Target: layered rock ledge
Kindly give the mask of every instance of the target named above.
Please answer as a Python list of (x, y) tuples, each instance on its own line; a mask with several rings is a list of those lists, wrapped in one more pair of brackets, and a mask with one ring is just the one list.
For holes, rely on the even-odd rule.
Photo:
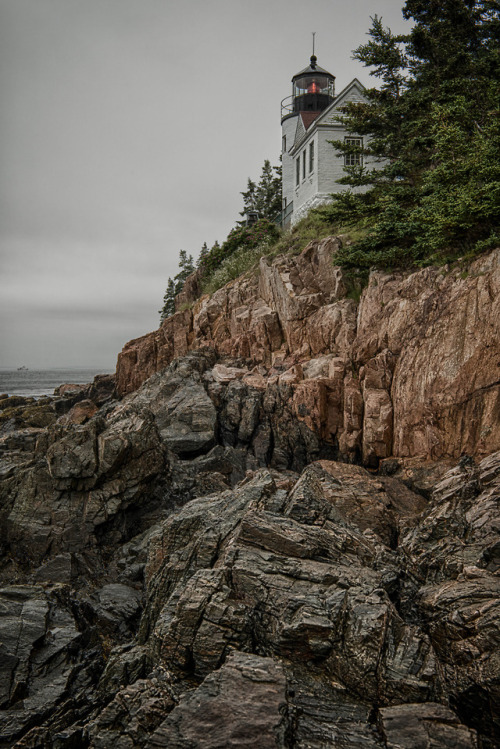
[(246, 275), (166, 320), (158, 330), (127, 344), (117, 359), (117, 387), (120, 395), (132, 392), (154, 372), (162, 370), (176, 357), (208, 346), (221, 355), (237, 357), (254, 366), (254, 381), (263, 389), (277, 377), (288, 380), (298, 412), (343, 459), (373, 467), (389, 456), (430, 460), (457, 459), (465, 453), (481, 459), (500, 446), (499, 398), (500, 378), (500, 249), (473, 262), (467, 271), (429, 267), (416, 272), (372, 272), (358, 302), (349, 293), (350, 281), (333, 262), (340, 239), (332, 238), (310, 244), (300, 255), (261, 260), (258, 273)]
[[(41, 432), (17, 471), (5, 473), (0, 484), (2, 551), (0, 565), (0, 747), (96, 748), (231, 747), (418, 749), (423, 746), (468, 749), (493, 749), (500, 744), (499, 530), (500, 452), (479, 460), (463, 455), (458, 462), (385, 459), (378, 473), (338, 460), (338, 447), (320, 419), (321, 389), (336, 378), (298, 376), (289, 368), (259, 371), (204, 348), (177, 359), (120, 400), (108, 400), (82, 423), (62, 418)], [(381, 372), (374, 365), (363, 374), (372, 384)], [(325, 362), (310, 362), (310, 374)]]

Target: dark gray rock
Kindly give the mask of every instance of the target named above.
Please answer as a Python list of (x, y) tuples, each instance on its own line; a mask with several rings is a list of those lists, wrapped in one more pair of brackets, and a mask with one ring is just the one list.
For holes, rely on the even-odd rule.
[(340, 683), (321, 677), (320, 671), (309, 665), (287, 662), (285, 665), (287, 678), (288, 728), (286, 736), (289, 742), (285, 746), (295, 746), (310, 749), (321, 749), (332, 746), (342, 749), (381, 749), (385, 746), (375, 724), (372, 722), (371, 705), (351, 695)]
[(88, 746), (94, 749), (134, 749), (147, 746), (150, 737), (163, 722), (176, 703), (174, 692), (167, 675), (160, 671), (154, 673), (147, 679), (140, 678), (133, 684), (121, 689), (111, 701), (92, 720), (88, 721), (84, 729), (83, 743), (78, 745)]
[(156, 420), (161, 438), (168, 448), (178, 455), (183, 457), (205, 453), (215, 444), (216, 410), (201, 383), (189, 382), (177, 390), (170, 398), (163, 409), (156, 413)]
[[(442, 692), (435, 654), (425, 633), (403, 622), (384, 588), (384, 578), (395, 563), (388, 548), (384, 557), (375, 540), (343, 520), (340, 526), (324, 518), (321, 525), (302, 524), (293, 519), (267, 511), (267, 503), (273, 504), (277, 488), (269, 473), (261, 472), (230, 495), (191, 502), (178, 514), (170, 519), (151, 546), (148, 573), (150, 597), (143, 624), (143, 632), (151, 631), (154, 651), (169, 669), (192, 670), (201, 677), (217, 667), (231, 648), (246, 649), (257, 646), (259, 652), (297, 660), (322, 663), (325, 672), (362, 697), (384, 694), (389, 699), (404, 695), (409, 699), (436, 698)], [(295, 488), (290, 495), (293, 504)]]
[(185, 696), (153, 734), (146, 746), (150, 748), (157, 747), (168, 747), (172, 749), (193, 749), (201, 746), (211, 749), (218, 747), (258, 747), (268, 749), (283, 746), (286, 722), (284, 711), (286, 704), (286, 679), (282, 666), (271, 659), (244, 653), (234, 653), (229, 656), (225, 664), (217, 671), (209, 675), (199, 688)]
[(153, 665), (148, 649), (143, 646), (128, 644), (115, 646), (110, 654), (103, 674), (99, 682), (99, 691), (104, 696), (113, 694), (119, 691), (119, 689), (127, 685), (133, 684), (139, 679), (143, 679), (151, 673)]
[(122, 583), (110, 583), (97, 590), (88, 600), (94, 617), (101, 631), (114, 633), (118, 635), (130, 637), (134, 630), (142, 609), (142, 592)]
[(475, 732), (460, 723), (455, 714), (450, 709), (440, 704), (429, 703), (401, 705), (380, 710), (380, 725), (387, 749), (419, 749), (423, 747), (430, 749), (440, 749), (444, 747), (452, 747), (456, 749), (474, 749), (478, 746)]
[(345, 749), (432, 746), (491, 749), (500, 746), (498, 648), (500, 541), (499, 536), (500, 454), (491, 455), (478, 465), (465, 456), (456, 467), (385, 460), (380, 475), (333, 461), (337, 447), (314, 434), (293, 412), (294, 386), (277, 377), (263, 388), (245, 383), (242, 361), (235, 380), (212, 371), (214, 354), (194, 352), (156, 375), (120, 403), (110, 400), (83, 424), (59, 422), (30, 436), (4, 424), (0, 457), (11, 465), (0, 478), (1, 580), (18, 581), (0, 590), (0, 746), (39, 747), (268, 746)]
[(70, 583), (75, 575), (73, 558), (70, 553), (65, 553), (48, 560), (35, 571), (34, 580), (37, 582), (64, 583)]
[[(91, 700), (93, 683), (102, 669), (100, 649), (93, 646), (92, 638), (82, 633), (73, 615), (71, 603), (64, 588), (58, 585), (49, 590), (39, 586), (18, 585), (0, 589), (0, 700), (0, 740), (3, 746), (11, 746), (27, 732), (31, 732), (36, 746), (35, 735), (39, 738), (47, 733), (46, 724), (57, 725), (58, 718), (67, 723), (75, 719), (70, 705), (87, 704)], [(31, 746), (30, 740), (24, 739), (29, 742), (19, 746)]]
[(222, 491), (235, 485), (245, 477), (247, 465), (247, 455), (246, 451), (218, 445), (204, 455), (199, 456), (190, 460), (181, 460), (174, 454), (169, 454), (169, 467), (172, 495), (178, 504), (183, 504), (190, 499)]

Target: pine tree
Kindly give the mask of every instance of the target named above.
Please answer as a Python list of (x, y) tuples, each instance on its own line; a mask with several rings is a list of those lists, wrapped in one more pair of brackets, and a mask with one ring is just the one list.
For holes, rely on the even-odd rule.
[(193, 257), (192, 255), (187, 255), (186, 250), (180, 250), (179, 259), (179, 265), (180, 271), (174, 278), (179, 280), (179, 282), (183, 282), (195, 269)]
[(203, 265), (203, 262), (205, 258), (206, 258), (210, 251), (206, 242), (204, 242), (202, 247), (198, 258), (196, 263), (196, 267), (198, 268)]
[(163, 298), (163, 306), (161, 310), (159, 310), (160, 318), (160, 323), (164, 321), (168, 317), (175, 313), (175, 288), (174, 281), (170, 278), (168, 279), (167, 288), (165, 294)]
[(195, 271), (195, 267), (192, 255), (187, 255), (186, 250), (181, 250), (179, 254), (179, 271), (175, 276), (173, 280), (169, 277), (167, 287), (163, 300), (164, 303), (162, 308), (159, 312), (160, 316), (160, 322), (175, 313), (175, 297), (182, 291), (186, 278)]
[[(363, 149), (364, 154), (386, 159), (383, 169), (352, 168), (341, 181), (350, 186), (366, 185), (370, 189), (364, 194), (345, 193), (333, 197), (332, 218), (338, 222), (361, 221), (369, 233), (344, 254), (351, 264), (365, 265), (434, 260), (436, 253), (468, 252), (495, 241), (495, 226), (499, 219), (498, 198), (500, 145), (498, 132), (499, 70), (498, 44), (499, 6), (497, 0), (407, 0), (403, 14), (416, 22), (409, 36), (394, 36), (377, 17), (373, 18), (369, 42), (355, 50), (354, 57), (373, 69), (372, 74), (382, 79), (381, 88), (367, 91), (368, 103), (347, 105), (344, 119), (349, 131), (372, 136)], [(350, 151), (350, 146), (335, 141), (337, 151)]]
[(257, 186), (255, 198), (255, 208), (259, 213), (260, 218), (274, 219), (281, 209), (282, 196), (281, 167), (272, 167), (269, 160), (265, 160), (262, 170), (259, 182)]
[(258, 183), (253, 182), (249, 177), (247, 184), (247, 190), (241, 193), (243, 200), (244, 207), (240, 214), (246, 220), (238, 222), (241, 225), (245, 224), (249, 214), (252, 211), (257, 211), (260, 218), (265, 218), (272, 220), (280, 213), (281, 209), (282, 182), (281, 173), (281, 166), (271, 166), (270, 160), (265, 160), (261, 172), (260, 178)]
[(241, 211), (239, 215), (246, 218), (248, 217), (249, 212), (256, 210), (255, 202), (256, 200), (256, 189), (257, 187), (255, 182), (248, 178), (247, 185), (247, 190), (240, 193), (243, 198), (243, 211)]

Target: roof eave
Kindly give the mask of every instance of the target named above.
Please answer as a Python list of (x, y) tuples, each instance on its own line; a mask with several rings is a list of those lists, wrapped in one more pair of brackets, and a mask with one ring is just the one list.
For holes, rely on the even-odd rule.
[(333, 100), (328, 107), (319, 114), (318, 118), (314, 120), (298, 143), (293, 145), (289, 152), (290, 155), (295, 155), (297, 151), (301, 148), (306, 140), (319, 128), (341, 128), (343, 124), (327, 123), (322, 121), (329, 111), (331, 111), (353, 86), (357, 84), (362, 91), (366, 90), (365, 86), (356, 77), (349, 83), (342, 90)]

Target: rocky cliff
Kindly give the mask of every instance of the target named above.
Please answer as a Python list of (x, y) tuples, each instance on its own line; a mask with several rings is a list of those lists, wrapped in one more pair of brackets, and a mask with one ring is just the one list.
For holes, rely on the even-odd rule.
[(418, 272), (373, 272), (357, 303), (348, 277), (333, 263), (338, 240), (332, 238), (311, 244), (297, 257), (281, 256), (271, 262), (262, 258), (258, 274), (249, 274), (165, 321), (159, 330), (129, 343), (118, 357), (117, 384), (120, 394), (132, 392), (149, 376), (189, 350), (210, 346), (220, 354), (239, 357), (256, 365), (251, 371), (252, 383), (264, 390), (278, 379), (290, 383), (295, 404), (294, 415), (305, 419), (330, 445), (339, 458), (376, 468), (380, 460), (389, 456), (426, 459), (458, 458), (463, 452), (481, 458), (500, 446), (499, 400), (500, 376), (500, 249), (474, 262), (466, 272), (447, 268), (425, 268)]
[(119, 358), (116, 394), (110, 382), (59, 398), (43, 405), (44, 422), (20, 419), (20, 404), (0, 401), (6, 419), (0, 422), (0, 747), (175, 748), (238, 747), (418, 749), (425, 747), (492, 749), (500, 745), (499, 521), (500, 475), (497, 400), (499, 251), (475, 262), (466, 274), (433, 269), (396, 274), (373, 273), (358, 302), (349, 296), (350, 282), (332, 262), (336, 239), (310, 245), (300, 256), (261, 262), (259, 275), (242, 278), (172, 317), (157, 332), (128, 344)]

